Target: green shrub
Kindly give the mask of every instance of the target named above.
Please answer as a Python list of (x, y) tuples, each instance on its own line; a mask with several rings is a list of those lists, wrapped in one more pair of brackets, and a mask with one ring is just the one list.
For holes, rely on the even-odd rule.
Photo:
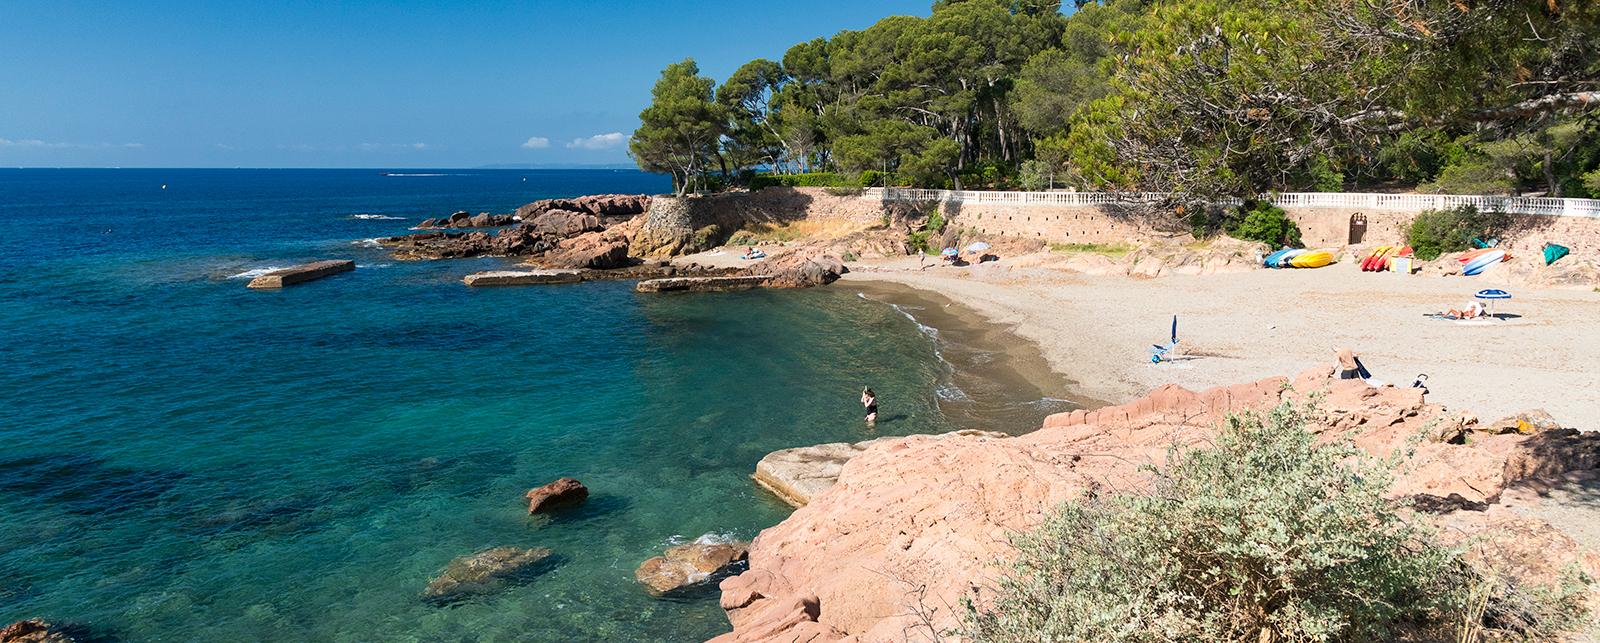
[(831, 187), (852, 188), (861, 187), (858, 180), (841, 174), (829, 172), (815, 172), (813, 173), (783, 174), (757, 174), (751, 177), (748, 184), (752, 190), (770, 187)]
[(1326, 641), (1452, 640), (1469, 631), (1487, 637), (1484, 627), (1510, 629), (1510, 637), (1536, 640), (1582, 623), (1582, 604), (1571, 586), (1543, 596), (1494, 585), (1468, 571), (1457, 551), (1437, 545), (1432, 531), (1408, 520), (1404, 508), (1387, 497), (1399, 456), (1378, 459), (1345, 442), (1322, 443), (1305, 428), (1305, 409), (1286, 403), (1266, 414), (1230, 416), (1213, 445), (1170, 452), (1148, 495), (1091, 496), (1065, 504), (1034, 531), (1014, 538), (1019, 553), (1000, 578), (994, 604), (981, 611), (969, 602), (960, 634), (977, 641)]
[(913, 250), (924, 254), (941, 250), (936, 243), (930, 244), (939, 238), (947, 224), (935, 203), (929, 211), (926, 221), (917, 229), (910, 232), (907, 237), (907, 245)]
[(1582, 175), (1582, 184), (1591, 196), (1596, 197), (1600, 197), (1600, 169)]
[(1228, 234), (1236, 238), (1260, 242), (1276, 248), (1282, 246), (1297, 247), (1301, 246), (1301, 234), (1297, 224), (1289, 217), (1283, 209), (1263, 201), (1251, 201), (1240, 207), (1239, 217), (1228, 229)]
[(1027, 160), (1020, 165), (1018, 176), (1018, 183), (1023, 190), (1032, 191), (1038, 191), (1045, 190), (1051, 187), (1051, 169), (1048, 163), (1038, 160)]
[(1472, 206), (1468, 205), (1446, 210), (1430, 210), (1420, 213), (1413, 221), (1407, 233), (1407, 244), (1411, 246), (1419, 259), (1432, 260), (1447, 252), (1457, 252), (1470, 249), (1472, 238), (1486, 239), (1499, 235), (1509, 226), (1510, 217), (1502, 212), (1483, 212)]

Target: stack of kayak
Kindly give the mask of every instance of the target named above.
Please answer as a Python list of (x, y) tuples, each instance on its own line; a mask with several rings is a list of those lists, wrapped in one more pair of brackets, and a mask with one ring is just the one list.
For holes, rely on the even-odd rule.
[(1361, 270), (1367, 272), (1380, 272), (1394, 269), (1396, 264), (1407, 264), (1405, 272), (1409, 272), (1409, 262), (1397, 262), (1398, 259), (1410, 259), (1414, 253), (1410, 246), (1380, 246), (1371, 250), (1361, 262)]
[(1463, 265), (1461, 274), (1465, 276), (1474, 276), (1480, 274), (1489, 268), (1511, 258), (1511, 255), (1503, 250), (1494, 248), (1484, 248), (1469, 251), (1461, 255), (1458, 259)]
[(1317, 268), (1329, 265), (1335, 260), (1332, 251), (1322, 250), (1286, 249), (1272, 253), (1263, 259), (1263, 264), (1268, 268)]

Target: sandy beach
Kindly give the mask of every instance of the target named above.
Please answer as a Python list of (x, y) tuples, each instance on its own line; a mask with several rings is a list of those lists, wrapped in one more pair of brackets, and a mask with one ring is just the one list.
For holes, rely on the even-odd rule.
[[(1429, 374), (1430, 399), (1490, 421), (1527, 409), (1543, 408), (1569, 426), (1600, 431), (1594, 416), (1600, 403), (1600, 343), (1585, 338), (1600, 336), (1600, 294), (1584, 291), (1515, 289), (1487, 280), (1364, 273), (1347, 263), (1316, 270), (1258, 270), (1241, 273), (1147, 279), (1087, 275), (1054, 268), (1061, 256), (1040, 253), (969, 267), (940, 266), (920, 269), (915, 258), (853, 264), (845, 282), (889, 282), (940, 294), (1038, 345), (1050, 367), (1073, 382), (1072, 390), (1084, 399), (1122, 404), (1168, 382), (1198, 390), (1333, 364), (1335, 347), (1352, 347), (1377, 379), (1406, 387), (1419, 372)], [(1479, 289), (1504, 286), (1515, 298), (1496, 304), (1499, 321), (1463, 323), (1426, 318), (1424, 314), (1464, 306)], [(1158, 365), (1149, 362), (1149, 345), (1166, 339), (1172, 315), (1178, 315), (1183, 358)]]

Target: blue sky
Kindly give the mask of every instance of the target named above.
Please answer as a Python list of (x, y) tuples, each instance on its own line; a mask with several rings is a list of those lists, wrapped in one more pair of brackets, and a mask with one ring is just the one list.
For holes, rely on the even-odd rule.
[(661, 67), (694, 56), (704, 72), (720, 80), (749, 58), (778, 57), (794, 42), (865, 27), (890, 14), (927, 15), (932, 0), (662, 1), (387, 2), (282, 0), (269, 2), (3, 0), (0, 4), (0, 166), (175, 167), (469, 167), (505, 163), (560, 165), (627, 163), (625, 144)]

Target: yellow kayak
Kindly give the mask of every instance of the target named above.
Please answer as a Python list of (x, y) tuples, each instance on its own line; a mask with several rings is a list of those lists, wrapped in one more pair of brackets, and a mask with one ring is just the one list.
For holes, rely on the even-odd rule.
[(1299, 255), (1291, 260), (1291, 265), (1296, 268), (1317, 268), (1329, 265), (1334, 262), (1334, 256), (1330, 251), (1324, 250), (1319, 250)]

